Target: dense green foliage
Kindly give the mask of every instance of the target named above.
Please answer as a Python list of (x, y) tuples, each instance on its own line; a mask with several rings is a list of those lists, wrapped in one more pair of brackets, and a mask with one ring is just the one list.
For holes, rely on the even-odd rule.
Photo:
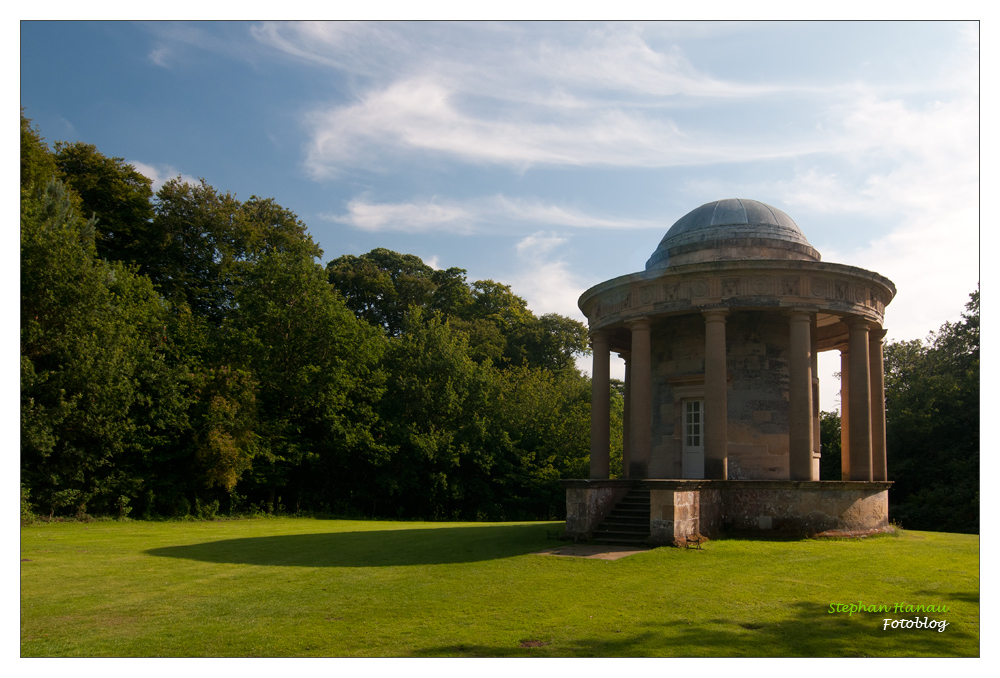
[(888, 344), (885, 349), (885, 371), (888, 465), (890, 478), (895, 483), (890, 492), (890, 511), (906, 528), (930, 530), (979, 533), (980, 390), (979, 357), (979, 290), (971, 294), (960, 322), (946, 323), (924, 343), (918, 340)]
[(536, 317), (509, 287), (490, 280), (467, 282), (464, 269), (434, 270), (415, 256), (379, 249), (360, 256), (344, 255), (321, 267), (321, 252), (295, 214), (268, 199), (239, 200), (206, 184), (169, 180), (154, 195), (151, 182), (122, 159), (106, 157), (91, 144), (57, 143), (53, 152), (25, 117), (21, 117), (21, 414), (22, 509), (52, 516), (90, 513), (149, 517), (285, 509), (399, 517), (495, 519), (558, 517), (565, 510), (558, 478), (586, 475), (590, 385), (575, 367), (575, 357), (587, 351), (584, 325), (556, 314)]
[(841, 422), (839, 412), (832, 412), (820, 411), (820, 439), (821, 445), (820, 480), (827, 481), (836, 481), (842, 479), (841, 439)]

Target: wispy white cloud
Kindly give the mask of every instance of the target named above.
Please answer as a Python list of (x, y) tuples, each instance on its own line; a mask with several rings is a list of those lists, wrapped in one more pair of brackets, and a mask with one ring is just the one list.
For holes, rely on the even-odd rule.
[(189, 175), (184, 175), (175, 168), (169, 165), (157, 165), (149, 164), (137, 161), (129, 161), (139, 173), (147, 177), (153, 181), (152, 189), (155, 193), (168, 180), (180, 177), (182, 182), (190, 184), (198, 184), (200, 180)]
[(165, 46), (158, 46), (151, 51), (148, 55), (148, 57), (152, 62), (161, 67), (167, 68), (168, 64), (167, 60), (170, 55), (170, 49)]
[(644, 41), (641, 25), (553, 25), (544, 30), (517, 24), (476, 24), (458, 29), (446, 24), (297, 24), (261, 24), (250, 31), (257, 40), (285, 55), (342, 72), (350, 77), (352, 101), (314, 107), (304, 118), (309, 135), (306, 166), (315, 178), (331, 177), (351, 168), (382, 169), (398, 167), (398, 160), (432, 154), (466, 163), (507, 165), (518, 170), (535, 165), (637, 167), (664, 167), (796, 155), (817, 151), (817, 146), (788, 140), (784, 147), (745, 139), (736, 144), (692, 129), (682, 131), (663, 109), (690, 107), (692, 100), (728, 100), (759, 97), (787, 90), (786, 86), (747, 84), (723, 80), (696, 69), (677, 46), (659, 52)]
[(433, 201), (401, 203), (372, 203), (363, 198), (357, 198), (350, 201), (347, 206), (347, 213), (342, 215), (324, 214), (319, 215), (329, 221), (346, 224), (364, 231), (377, 232), (391, 231), (417, 233), (432, 231), (460, 233), (472, 233), (476, 227), (474, 216), (467, 208), (454, 203), (443, 204)]
[(598, 25), (586, 32), (580, 42), (569, 46), (549, 41), (542, 42), (536, 57), (526, 59), (526, 69), (540, 79), (572, 85), (587, 91), (600, 90), (631, 93), (654, 97), (687, 96), (732, 99), (783, 91), (785, 87), (778, 85), (751, 85), (718, 79), (695, 68), (676, 44), (664, 52), (653, 49), (643, 35), (645, 26), (626, 24)]
[(788, 140), (782, 145), (751, 139), (725, 140), (716, 133), (681, 131), (672, 119), (614, 105), (552, 106), (531, 112), (492, 114), (479, 108), (462, 92), (431, 76), (395, 82), (386, 88), (366, 93), (358, 103), (315, 110), (305, 118), (310, 137), (305, 165), (315, 178), (331, 177), (348, 168), (386, 169), (403, 157), (430, 154), (467, 163), (504, 165), (520, 169), (535, 165), (626, 167), (673, 167), (792, 157), (828, 150), (830, 142)]
[(527, 257), (536, 260), (541, 258), (548, 254), (555, 248), (567, 241), (567, 237), (554, 233), (538, 232), (524, 238), (517, 243), (516, 248), (518, 255), (522, 257)]
[(325, 213), (320, 216), (328, 221), (345, 224), (368, 232), (405, 232), (412, 233), (445, 232), (467, 234), (482, 232), (501, 225), (521, 224), (530, 227), (547, 226), (551, 227), (629, 229), (662, 228), (661, 222), (630, 219), (617, 219), (603, 215), (590, 214), (582, 210), (538, 201), (496, 195), (488, 197), (462, 201), (436, 199), (401, 203), (373, 203), (363, 196), (350, 201), (344, 214)]
[(572, 271), (568, 262), (557, 255), (558, 248), (569, 240), (567, 236), (554, 232), (539, 231), (523, 238), (516, 245), (519, 269), (512, 280), (512, 287), (524, 296), (530, 309), (537, 314), (556, 313), (584, 321), (584, 317), (577, 307), (578, 298), (586, 288), (580, 276)]

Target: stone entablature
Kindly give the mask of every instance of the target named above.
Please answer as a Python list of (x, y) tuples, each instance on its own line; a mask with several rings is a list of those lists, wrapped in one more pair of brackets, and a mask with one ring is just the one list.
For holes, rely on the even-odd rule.
[(897, 292), (893, 283), (877, 273), (846, 265), (820, 262), (759, 260), (755, 261), (725, 261), (684, 265), (635, 273), (610, 280), (588, 289), (581, 297), (580, 306), (588, 318), (591, 331), (620, 325), (632, 318), (688, 313), (716, 308), (749, 310), (754, 309), (800, 309), (840, 316), (859, 316), (879, 325), (883, 323), (885, 306)]

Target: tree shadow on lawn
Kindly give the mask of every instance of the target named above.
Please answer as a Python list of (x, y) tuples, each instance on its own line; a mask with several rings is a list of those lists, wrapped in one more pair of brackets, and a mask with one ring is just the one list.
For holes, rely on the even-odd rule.
[(371, 567), (465, 563), (506, 558), (536, 552), (546, 547), (546, 530), (560, 523), (538, 523), (531, 525), (495, 525), (321, 533), (242, 538), (150, 549), (144, 552), (149, 555), (219, 563), (311, 567)]
[[(604, 635), (562, 640), (555, 639), (547, 632), (530, 633), (511, 646), (494, 646), (463, 643), (420, 649), (411, 654), (417, 657), (544, 657), (758, 657), (858, 657), (913, 656), (934, 657), (979, 656), (979, 636), (950, 624), (943, 633), (928, 629), (882, 629), (883, 617), (906, 619), (916, 615), (831, 615), (821, 606), (814, 603), (791, 603), (792, 613), (777, 622), (735, 617), (728, 619), (684, 619), (659, 623), (643, 623), (627, 632), (608, 631)], [(948, 616), (936, 615), (937, 620)]]

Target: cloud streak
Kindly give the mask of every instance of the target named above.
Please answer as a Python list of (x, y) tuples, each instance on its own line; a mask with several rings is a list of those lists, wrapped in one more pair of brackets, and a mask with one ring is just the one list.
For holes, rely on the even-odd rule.
[(135, 167), (136, 171), (152, 180), (152, 190), (156, 193), (166, 181), (179, 177), (182, 182), (194, 185), (198, 184), (200, 180), (194, 177), (188, 175), (184, 175), (175, 168), (169, 165), (157, 165), (149, 164), (137, 161), (128, 161)]
[(642, 168), (659, 168), (794, 157), (835, 149), (835, 143), (791, 140), (783, 144), (722, 138), (699, 131), (682, 131), (672, 119), (614, 105), (572, 106), (560, 102), (520, 113), (491, 114), (482, 110), (468, 95), (430, 76), (397, 82), (381, 90), (369, 92), (357, 103), (318, 109), (305, 116), (310, 138), (305, 166), (315, 179), (330, 178), (352, 167), (384, 171), (400, 159), (431, 156), (473, 164), (506, 166), (521, 170), (534, 165)]
[(473, 234), (498, 225), (554, 226), (583, 229), (661, 229), (664, 225), (657, 221), (622, 219), (590, 214), (581, 210), (538, 201), (511, 198), (501, 195), (465, 201), (443, 200), (436, 199), (398, 203), (375, 203), (362, 196), (348, 201), (346, 214), (325, 213), (320, 216), (327, 221), (344, 224), (367, 232), (394, 232), (417, 233), (441, 232), (461, 234)]

